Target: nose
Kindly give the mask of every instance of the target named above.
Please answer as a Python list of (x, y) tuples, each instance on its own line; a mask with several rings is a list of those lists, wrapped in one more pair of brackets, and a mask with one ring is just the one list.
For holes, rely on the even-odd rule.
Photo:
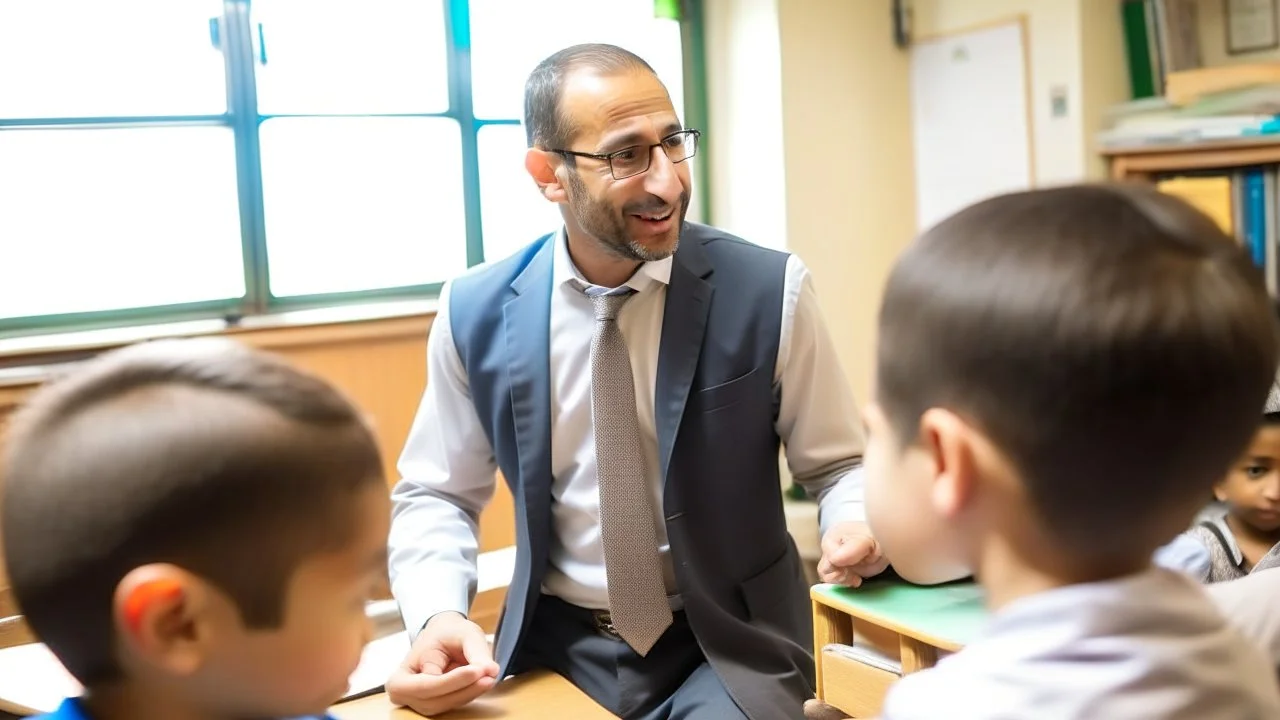
[(1280, 503), (1280, 473), (1273, 473), (1263, 488), (1262, 495), (1269, 503)]
[(651, 148), (651, 163), (644, 179), (644, 188), (648, 193), (660, 197), (674, 205), (684, 190), (676, 166), (661, 147)]

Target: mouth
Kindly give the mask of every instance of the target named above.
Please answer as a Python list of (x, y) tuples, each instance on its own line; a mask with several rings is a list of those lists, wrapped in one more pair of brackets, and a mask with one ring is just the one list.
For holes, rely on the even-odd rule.
[(671, 220), (675, 212), (674, 208), (670, 208), (665, 211), (660, 213), (630, 213), (632, 217), (649, 226), (654, 227), (661, 226)]

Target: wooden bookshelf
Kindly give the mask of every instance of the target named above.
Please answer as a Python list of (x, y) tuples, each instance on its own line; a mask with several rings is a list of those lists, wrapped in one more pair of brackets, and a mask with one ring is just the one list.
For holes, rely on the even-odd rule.
[(1103, 150), (1101, 154), (1109, 161), (1110, 175), (1113, 180), (1151, 180), (1155, 174), (1193, 171), (1222, 170), (1259, 165), (1280, 164), (1280, 134), (1246, 138), (1194, 143), (1163, 144), (1128, 148)]

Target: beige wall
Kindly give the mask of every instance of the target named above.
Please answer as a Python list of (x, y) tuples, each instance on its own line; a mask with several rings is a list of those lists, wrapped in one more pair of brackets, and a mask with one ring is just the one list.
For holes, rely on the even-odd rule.
[(706, 0), (710, 130), (717, 137), (712, 164), (712, 222), (769, 245), (761, 233), (785, 232), (786, 247), (800, 256), (812, 270), (825, 315), (841, 359), (860, 401), (868, 397), (873, 355), (873, 322), (885, 277), (894, 258), (914, 232), (914, 198), (906, 53), (892, 46), (889, 10), (885, 3), (814, 0)]
[(1116, 0), (1080, 0), (1081, 27), (1081, 46), (1089, 51), (1082, 52), (1081, 105), (1085, 178), (1100, 179), (1107, 175), (1105, 160), (1094, 151), (1093, 135), (1103, 126), (1103, 116), (1106, 108), (1132, 99), (1120, 12)]
[[(1081, 38), (1079, 0), (913, 0), (915, 33), (918, 38), (962, 33), (969, 30), (1025, 17), (1031, 88), (1033, 151), (1035, 170), (1035, 182), (1040, 185), (1076, 181), (1085, 176), (1085, 146), (1080, 124), (1082, 98), (1081, 85)], [(1067, 93), (1068, 115), (1060, 118), (1051, 117), (1051, 95), (1055, 87), (1063, 87)]]
[[(882, 286), (893, 259), (914, 233), (914, 187), (909, 86), (909, 53), (892, 46), (889, 3), (866, 0), (706, 0), (707, 58), (712, 196), (710, 221), (762, 244), (787, 247), (810, 265), (837, 349), (860, 400), (866, 400), (871, 380), (875, 315)], [(1030, 78), (1036, 185), (1048, 185), (1104, 177), (1105, 167), (1092, 145), (1106, 108), (1129, 98), (1129, 88), (1117, 0), (912, 0), (916, 38), (956, 33), (1021, 18), (1025, 22)], [(1067, 92), (1067, 114), (1051, 116), (1052, 94), (1059, 86)]]

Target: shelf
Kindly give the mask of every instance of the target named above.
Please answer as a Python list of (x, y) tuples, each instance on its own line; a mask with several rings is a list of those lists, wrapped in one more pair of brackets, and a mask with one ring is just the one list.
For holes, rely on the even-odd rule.
[(1151, 174), (1159, 173), (1232, 168), (1264, 164), (1280, 164), (1280, 134), (1209, 142), (1179, 143), (1104, 149), (1100, 153), (1109, 160), (1111, 179), (1148, 179)]

